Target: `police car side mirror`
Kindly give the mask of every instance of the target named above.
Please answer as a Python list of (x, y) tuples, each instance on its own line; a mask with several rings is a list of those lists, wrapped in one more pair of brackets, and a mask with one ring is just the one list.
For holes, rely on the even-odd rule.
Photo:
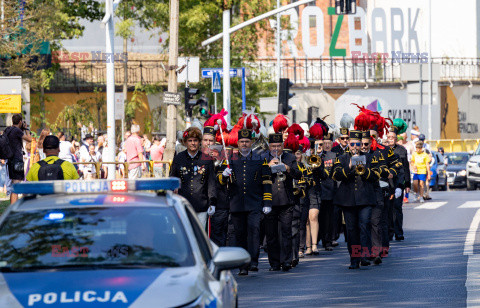
[(217, 251), (213, 258), (213, 263), (215, 267), (214, 274), (213, 274), (216, 279), (219, 279), (221, 271), (229, 270), (241, 267), (249, 263), (251, 259), (249, 253), (245, 249), (238, 247), (220, 247)]

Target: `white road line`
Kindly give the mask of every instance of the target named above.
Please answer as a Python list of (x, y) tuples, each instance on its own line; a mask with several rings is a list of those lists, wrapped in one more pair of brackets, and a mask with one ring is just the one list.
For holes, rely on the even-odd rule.
[(446, 202), (427, 202), (422, 205), (415, 207), (415, 209), (436, 209), (448, 203)]
[(467, 234), (464, 247), (464, 255), (472, 255), (473, 253), (473, 246), (475, 241), (475, 237), (480, 221), (480, 210), (479, 208), (474, 216)]
[(478, 209), (475, 214), (472, 221), (466, 237), (464, 249), (464, 255), (468, 255), (467, 272), (467, 277), (465, 285), (467, 290), (467, 307), (480, 307), (480, 255), (473, 255), (473, 246), (475, 241), (475, 237), (480, 221), (480, 209)]
[(480, 208), (480, 201), (468, 201), (464, 203), (457, 208)]

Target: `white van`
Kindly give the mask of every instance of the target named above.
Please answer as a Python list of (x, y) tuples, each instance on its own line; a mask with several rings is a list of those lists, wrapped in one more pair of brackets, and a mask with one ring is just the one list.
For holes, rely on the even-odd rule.
[(467, 169), (466, 167), (467, 175), (467, 190), (476, 190), (477, 187), (480, 183), (480, 144), (478, 147), (467, 163)]

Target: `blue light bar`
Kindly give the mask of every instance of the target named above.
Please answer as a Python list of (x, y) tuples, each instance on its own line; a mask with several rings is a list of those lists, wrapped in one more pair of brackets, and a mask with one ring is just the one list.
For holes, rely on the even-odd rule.
[(13, 192), (19, 194), (38, 194), (42, 195), (59, 194), (81, 194), (104, 193), (118, 193), (130, 191), (143, 191), (174, 190), (180, 188), (180, 179), (172, 177), (159, 179), (155, 178), (148, 179), (126, 180), (101, 180), (83, 181), (75, 180), (61, 181), (63, 180), (55, 181), (29, 182), (18, 183), (13, 185)]

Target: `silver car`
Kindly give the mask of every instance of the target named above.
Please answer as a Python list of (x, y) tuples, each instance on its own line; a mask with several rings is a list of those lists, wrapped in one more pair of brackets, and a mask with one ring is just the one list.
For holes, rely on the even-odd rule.
[(46, 306), (91, 307), (237, 307), (237, 283), (229, 270), (242, 266), (250, 261), (250, 255), (242, 248), (226, 247), (218, 248), (209, 241), (189, 203), (183, 198), (168, 191), (157, 193), (134, 192), (140, 190), (174, 189), (179, 186), (179, 179), (150, 179), (131, 181), (59, 181), (15, 184), (14, 191), (28, 195), (7, 209), (0, 219), (0, 307), (42, 307)]

